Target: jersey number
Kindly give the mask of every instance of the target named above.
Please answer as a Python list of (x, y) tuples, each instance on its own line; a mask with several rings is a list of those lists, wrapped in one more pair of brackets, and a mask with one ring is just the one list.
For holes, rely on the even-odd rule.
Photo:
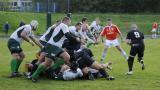
[(136, 38), (140, 38), (140, 36), (139, 32), (134, 32), (134, 34)]

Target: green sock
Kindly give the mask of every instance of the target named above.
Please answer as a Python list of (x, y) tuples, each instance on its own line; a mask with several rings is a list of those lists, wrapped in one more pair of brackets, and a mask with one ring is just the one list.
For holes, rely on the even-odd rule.
[(23, 60), (17, 60), (16, 67), (16, 72), (18, 72), (19, 67), (22, 61)]
[(39, 65), (37, 69), (32, 75), (33, 78), (38, 78), (40, 73), (43, 73), (44, 72), (46, 68), (42, 65)]
[(15, 59), (12, 59), (11, 62), (11, 70), (12, 74), (14, 72), (16, 72), (16, 68), (17, 62), (19, 60)]

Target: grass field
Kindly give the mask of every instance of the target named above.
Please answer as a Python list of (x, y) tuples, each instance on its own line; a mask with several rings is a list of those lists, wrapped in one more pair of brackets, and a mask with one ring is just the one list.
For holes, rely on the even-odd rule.
[[(117, 79), (114, 81), (109, 81), (102, 79), (98, 79), (94, 81), (85, 80), (65, 81), (56, 81), (44, 79), (40, 79), (38, 83), (33, 83), (29, 80), (27, 80), (23, 77), (17, 78), (12, 78), (12, 79), (5, 77), (9, 75), (10, 71), (10, 61), (11, 57), (6, 45), (8, 39), (4, 39), (0, 38), (0, 62), (1, 60), (0, 67), (0, 90), (160, 90), (160, 75), (159, 68), (160, 60), (159, 62), (160, 56), (159, 57), (160, 50), (159, 52), (160, 48), (159, 43), (160, 43), (160, 39), (146, 39), (145, 41), (146, 47), (144, 59), (146, 66), (146, 70), (142, 71), (139, 64), (138, 64), (135, 59), (134, 68), (134, 74), (130, 76), (126, 76), (125, 74), (127, 70), (127, 63), (125, 60), (115, 48), (111, 48), (109, 49), (106, 61), (110, 61), (109, 60), (113, 62), (113, 70), (108, 72), (112, 75)], [(26, 55), (26, 57), (24, 61), (20, 67), (20, 71), (23, 72), (24, 70), (24, 63), (31, 60), (35, 58), (35, 53), (39, 50), (37, 47), (33, 47), (31, 46), (27, 43), (23, 43), (22, 46)], [(91, 47), (98, 61), (100, 59), (102, 50), (103, 50), (103, 45), (101, 44), (96, 47)], [(127, 53), (129, 53), (129, 46), (128, 46), (124, 43), (122, 43), (122, 47), (126, 50)]]
[[(118, 25), (120, 29), (123, 33), (123, 34), (127, 34), (125, 33), (131, 28), (129, 28), (131, 23), (135, 23), (138, 24), (140, 30), (145, 34), (149, 34), (152, 32), (150, 32), (152, 27), (152, 23), (155, 22), (159, 23), (160, 15), (150, 14), (145, 15), (143, 14), (122, 14), (104, 13), (73, 13), (72, 16), (72, 24), (70, 25), (73, 25), (78, 22), (80, 22), (83, 17), (88, 17), (89, 21), (89, 25), (96, 17), (99, 17), (101, 21), (101, 25), (104, 26), (106, 23), (106, 19), (108, 18), (112, 18), (114, 23)], [(26, 23), (29, 23), (31, 20), (36, 19), (39, 23), (39, 27), (37, 32), (35, 33), (38, 34), (43, 34), (46, 30), (46, 14), (44, 13), (35, 13), (17, 12), (4, 12), (0, 11), (0, 16), (2, 19), (0, 21), (0, 35), (2, 35), (3, 27), (4, 24), (7, 20), (11, 26), (11, 30), (10, 28), (9, 33), (11, 33), (15, 30), (16, 30), (18, 26), (20, 21), (22, 20)], [(52, 13), (52, 23), (53, 23), (57, 20), (62, 19), (63, 16), (65, 16), (65, 14), (59, 13)]]

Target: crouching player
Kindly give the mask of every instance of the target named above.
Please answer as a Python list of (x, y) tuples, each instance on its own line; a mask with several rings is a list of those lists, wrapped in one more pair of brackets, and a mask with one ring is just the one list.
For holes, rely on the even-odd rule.
[(31, 23), (20, 27), (11, 35), (9, 40), (8, 41), (8, 47), (10, 51), (12, 56), (11, 65), (11, 76), (9, 77), (17, 77), (22, 75), (18, 72), (19, 67), (25, 56), (25, 55), (20, 45), (22, 41), (23, 40), (24, 40), (33, 46), (36, 44), (37, 45), (41, 48), (43, 47), (34, 36), (34, 33), (33, 35), (32, 31), (36, 31), (38, 24), (39, 23), (35, 20), (33, 20), (30, 22)]
[(80, 42), (79, 38), (72, 37), (69, 32), (69, 30), (68, 26), (71, 22), (70, 18), (66, 17), (64, 17), (61, 24), (57, 26), (53, 32), (51, 37), (47, 43), (47, 44), (44, 49), (45, 54), (46, 53), (45, 57), (45, 61), (39, 65), (37, 69), (33, 74), (31, 77), (32, 77), (32, 81), (35, 82), (37, 81), (37, 77), (39, 74), (40, 73), (44, 71), (52, 65), (53, 62), (54, 64), (55, 58), (56, 57), (62, 58), (67, 65), (70, 64), (69, 59), (70, 61), (70, 56), (67, 52), (62, 49), (62, 45), (65, 39), (67, 38), (72, 41), (75, 41)]

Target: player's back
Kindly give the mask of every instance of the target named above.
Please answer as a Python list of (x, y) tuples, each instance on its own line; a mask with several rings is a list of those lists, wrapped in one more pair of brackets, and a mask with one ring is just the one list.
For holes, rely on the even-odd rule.
[(127, 39), (130, 39), (131, 40), (131, 44), (143, 44), (144, 42), (143, 41), (144, 37), (143, 33), (137, 30), (131, 30), (127, 35)]
[(19, 42), (22, 42), (21, 35), (22, 31), (25, 30), (28, 35), (31, 35), (32, 33), (31, 29), (32, 29), (30, 25), (28, 24), (29, 25), (24, 25), (20, 27), (17, 29), (16, 28), (16, 32), (15, 30), (10, 37), (11, 38), (12, 38)]

